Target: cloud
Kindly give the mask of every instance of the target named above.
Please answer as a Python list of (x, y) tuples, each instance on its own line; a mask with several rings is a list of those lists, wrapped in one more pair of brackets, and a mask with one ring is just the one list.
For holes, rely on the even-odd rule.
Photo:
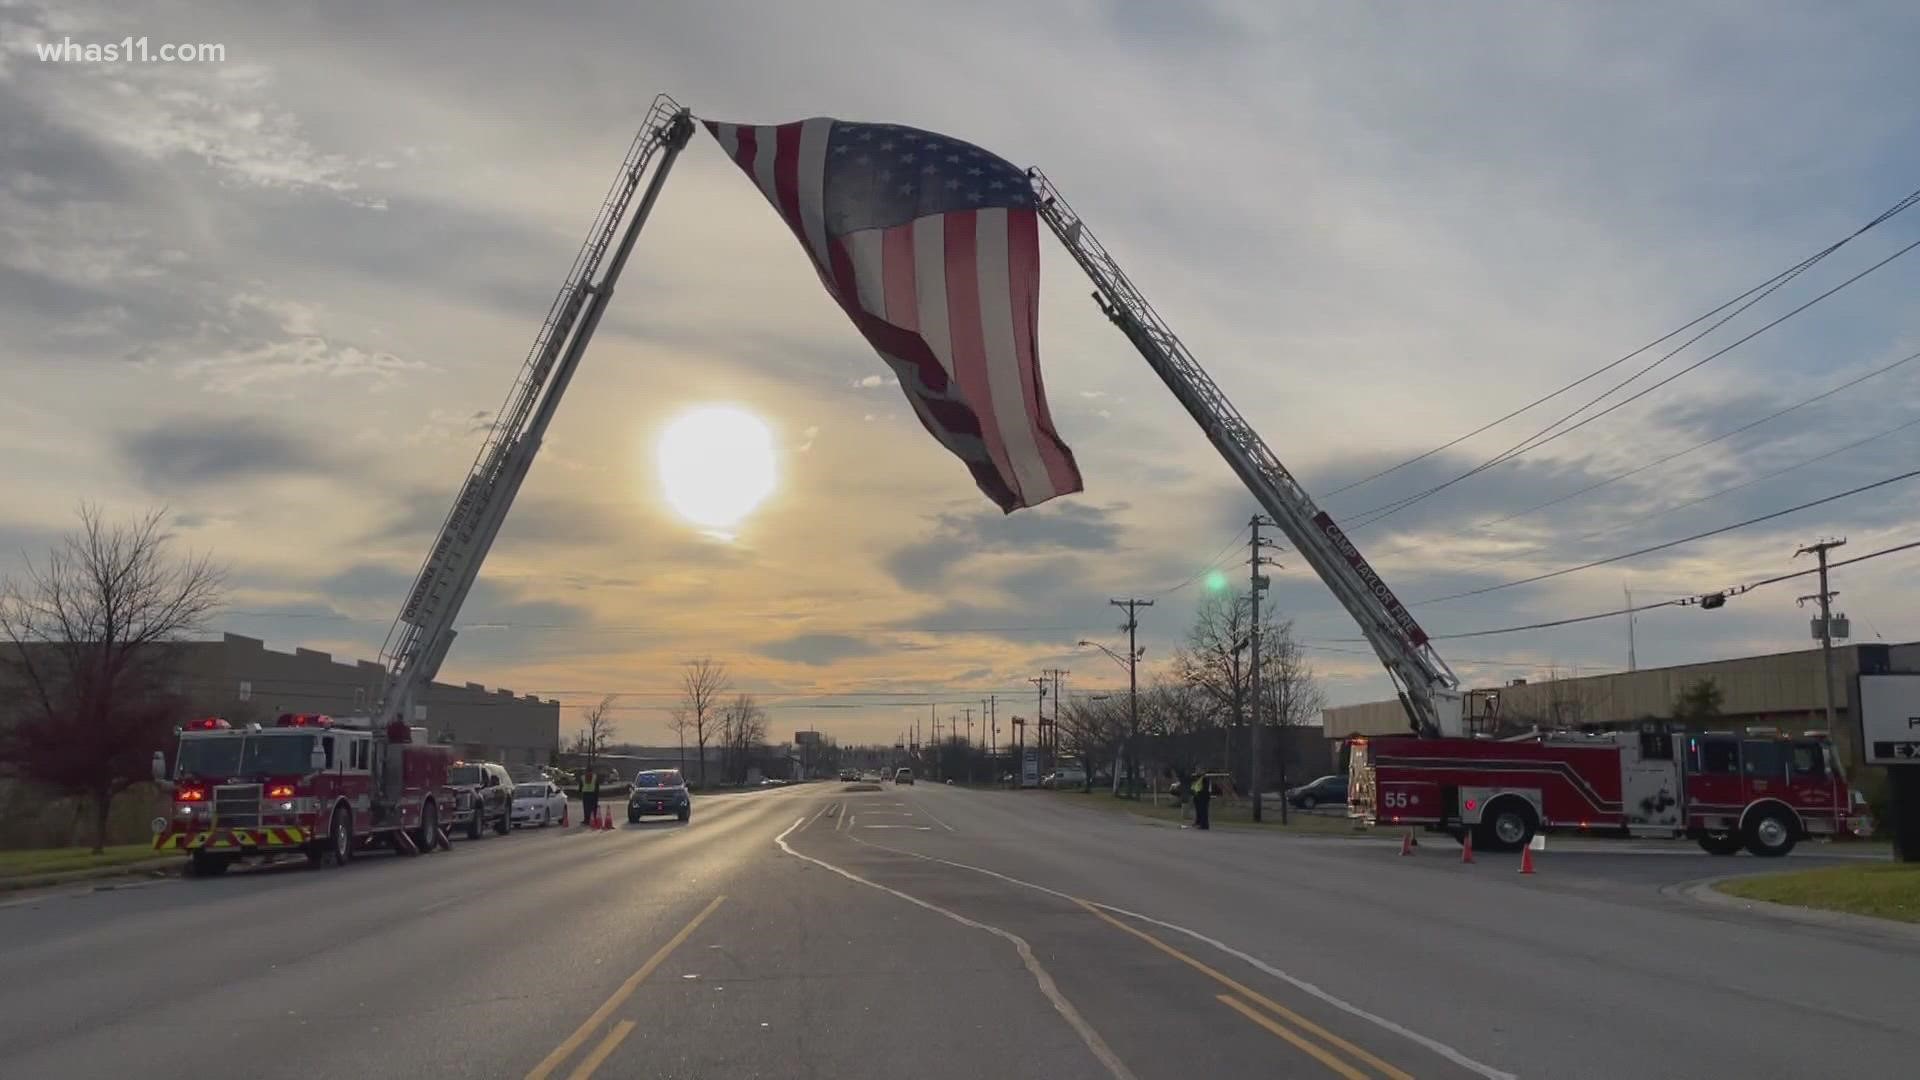
[(885, 564), (889, 572), (902, 586), (919, 591), (933, 591), (947, 582), (964, 561), (983, 554), (1013, 552), (1029, 554), (1063, 550), (1081, 552), (1111, 551), (1118, 546), (1119, 525), (1108, 509), (1086, 503), (1064, 500), (1006, 516), (991, 510), (937, 515), (928, 538), (905, 546), (886, 557)]
[(316, 474), (330, 470), (337, 464), (329, 452), (316, 444), (270, 424), (249, 418), (204, 416), (169, 420), (118, 436), (116, 450), (123, 465), (151, 491), (183, 490), (258, 478)]
[(839, 634), (802, 634), (757, 646), (755, 651), (770, 658), (814, 666), (825, 666), (844, 659), (874, 655), (882, 651), (881, 647), (865, 639)]

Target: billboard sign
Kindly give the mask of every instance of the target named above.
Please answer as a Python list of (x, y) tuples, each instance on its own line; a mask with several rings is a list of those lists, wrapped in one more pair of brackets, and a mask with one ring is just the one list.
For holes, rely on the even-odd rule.
[(1867, 764), (1886, 765), (1903, 764), (1920, 765), (1920, 674), (1860, 675), (1858, 685), (1861, 726), (1861, 745)]

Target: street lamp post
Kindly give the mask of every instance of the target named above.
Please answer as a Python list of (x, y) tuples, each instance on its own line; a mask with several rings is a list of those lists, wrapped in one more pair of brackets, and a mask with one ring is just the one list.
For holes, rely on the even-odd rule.
[(1124, 668), (1129, 673), (1129, 731), (1127, 743), (1128, 791), (1130, 797), (1137, 798), (1137, 781), (1138, 761), (1137, 660), (1144, 655), (1145, 649), (1133, 646), (1133, 628), (1131, 618), (1129, 628), (1130, 642), (1129, 656), (1123, 657), (1101, 643), (1085, 640), (1077, 642), (1078, 647), (1095, 647)]

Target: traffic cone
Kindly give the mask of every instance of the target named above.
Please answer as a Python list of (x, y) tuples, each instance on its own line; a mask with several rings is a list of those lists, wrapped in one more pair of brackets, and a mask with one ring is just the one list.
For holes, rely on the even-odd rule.
[(1529, 845), (1523, 848), (1523, 856), (1520, 868), (1519, 873), (1525, 875), (1531, 875), (1535, 873), (1532, 857), (1532, 847)]
[(1462, 863), (1470, 864), (1474, 862), (1472, 843), (1472, 836), (1470, 832), (1464, 834), (1462, 840), (1462, 855), (1461, 859)]
[(1403, 834), (1403, 841), (1400, 853), (1401, 856), (1409, 856), (1413, 855), (1414, 839), (1412, 830), (1410, 829)]
[(563, 813), (559, 825), (564, 828), (569, 825), (570, 812), (570, 801), (563, 804)]
[(611, 831), (614, 827), (612, 821), (610, 810), (606, 808), (602, 808), (600, 812), (601, 820), (601, 829), (604, 831)]

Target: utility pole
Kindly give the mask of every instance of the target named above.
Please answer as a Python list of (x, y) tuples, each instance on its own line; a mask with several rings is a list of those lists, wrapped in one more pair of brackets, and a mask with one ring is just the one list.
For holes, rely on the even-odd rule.
[[(1251, 759), (1250, 774), (1252, 821), (1261, 822), (1263, 808), (1261, 770), (1262, 757), (1261, 734), (1261, 706), (1262, 700), (1260, 639), (1261, 635), (1260, 598), (1270, 581), (1261, 572), (1263, 567), (1273, 563), (1262, 554), (1263, 545), (1272, 543), (1260, 535), (1261, 526), (1275, 526), (1260, 514), (1251, 516), (1250, 598), (1251, 682), (1252, 695), (1250, 746)], [(1283, 825), (1288, 821), (1284, 793), (1280, 811)], [(1284, 789), (1284, 764), (1281, 773), (1281, 781)]]
[(1110, 605), (1124, 608), (1127, 612), (1127, 623), (1122, 627), (1128, 634), (1129, 706), (1129, 730), (1127, 744), (1129, 797), (1137, 799), (1139, 762), (1138, 743), (1139, 724), (1137, 694), (1137, 663), (1140, 653), (1136, 643), (1137, 619), (1137, 607), (1153, 607), (1153, 601), (1148, 599), (1126, 598), (1122, 599), (1110, 599)]
[(1049, 678), (1044, 672), (1039, 676), (1027, 679), (1037, 687), (1036, 712), (1034, 721), (1038, 729), (1035, 748), (1037, 754), (1044, 759), (1045, 752), (1047, 722), (1045, 716), (1044, 704), (1047, 693)]
[(1637, 661), (1635, 645), (1635, 618), (1631, 589), (1623, 584), (1623, 592), (1626, 603), (1626, 608), (1628, 640), (1628, 671), (1633, 672), (1637, 670)]
[(1070, 674), (1069, 670), (1049, 669), (1042, 673), (1053, 677), (1053, 697), (1054, 703), (1053, 718), (1050, 724), (1050, 745), (1048, 756), (1050, 766), (1057, 771), (1059, 748), (1059, 723), (1060, 709), (1063, 698), (1061, 690), (1061, 677)]
[(963, 745), (967, 770), (966, 779), (967, 783), (972, 784), (972, 733), (973, 711), (971, 707), (964, 708), (966, 728), (966, 741)]
[(997, 695), (990, 695), (989, 701), (988, 720), (990, 736), (989, 753), (990, 784), (997, 784), (998, 780), (997, 763)]
[[(1826, 538), (1796, 550), (1795, 556), (1811, 553), (1816, 555), (1819, 563), (1819, 591), (1816, 597), (1800, 597), (1799, 602), (1817, 598), (1820, 608), (1820, 634), (1824, 675), (1825, 720), (1829, 738), (1836, 738), (1834, 676), (1832, 653), (1832, 634), (1833, 626), (1830, 603), (1837, 594), (1829, 590), (1828, 569), (1828, 552), (1833, 548), (1845, 545), (1845, 538)], [(1852, 763), (1848, 754), (1849, 759), (1841, 762), (1843, 771)]]

